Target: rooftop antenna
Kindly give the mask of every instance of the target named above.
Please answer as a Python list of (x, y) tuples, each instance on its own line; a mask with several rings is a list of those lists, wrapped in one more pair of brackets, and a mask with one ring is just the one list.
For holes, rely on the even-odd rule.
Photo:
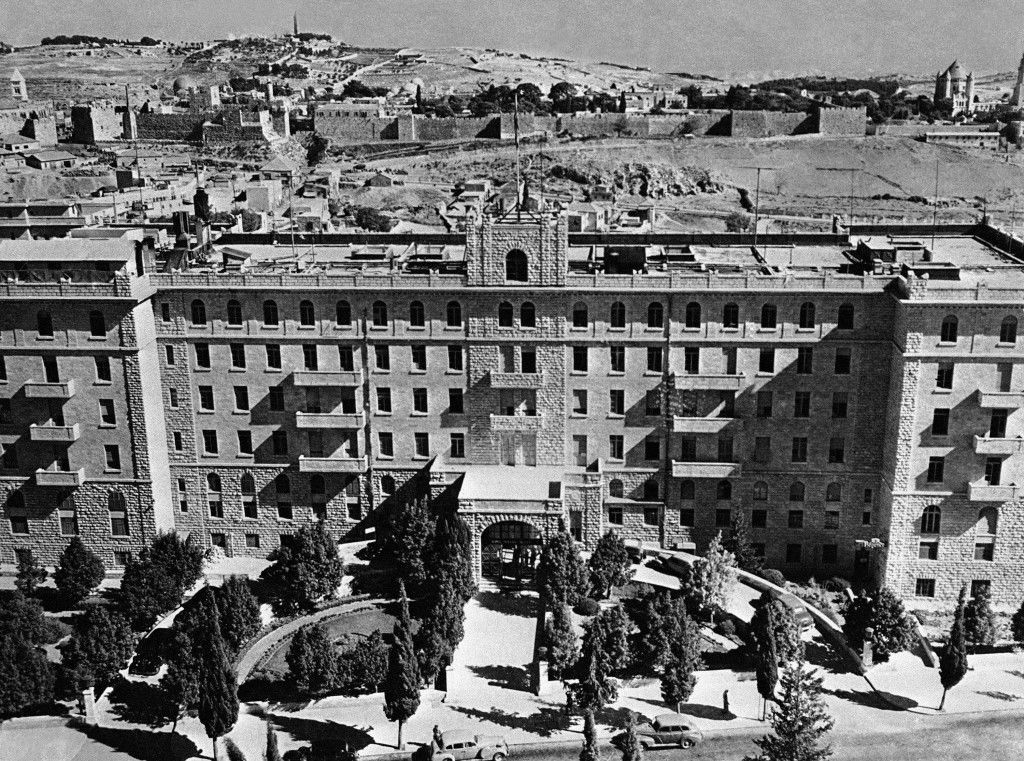
[(935, 250), (935, 244), (937, 221), (938, 206), (937, 206), (939, 187), (939, 182), (940, 162), (938, 158), (936, 159), (935, 180), (935, 186), (933, 200), (933, 217), (932, 224), (931, 247), (933, 254)]
[(775, 171), (777, 167), (763, 166), (753, 166), (739, 167), (745, 169), (754, 169), (757, 173), (756, 178), (755, 201), (755, 214), (753, 240), (753, 247), (756, 253), (758, 242), (759, 220), (760, 219), (759, 210), (759, 201), (761, 174), (762, 171)]
[(514, 91), (514, 107), (513, 120), (514, 134), (515, 156), (516, 208), (517, 222), (521, 221), (521, 209), (520, 158), (519, 130), (518, 119), (518, 91)]

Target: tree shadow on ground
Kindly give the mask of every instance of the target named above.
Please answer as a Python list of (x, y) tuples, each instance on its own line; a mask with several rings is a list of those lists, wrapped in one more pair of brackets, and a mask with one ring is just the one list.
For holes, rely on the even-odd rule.
[(155, 729), (171, 723), (177, 707), (172, 705), (166, 693), (154, 684), (129, 680), (121, 678), (114, 686), (109, 695), (110, 710), (119, 720), (134, 724), (143, 724)]
[(622, 707), (614, 708), (606, 707), (595, 712), (595, 719), (596, 723), (605, 725), (615, 728), (624, 728), (628, 722), (630, 716), (636, 713), (628, 708)]
[(529, 691), (530, 687), (526, 666), (520, 667), (509, 665), (483, 665), (469, 667), (474, 674), (488, 680), (489, 685), (515, 690)]
[(348, 747), (357, 752), (374, 743), (373, 738), (366, 729), (331, 721), (321, 721), (294, 716), (289, 716), (282, 713), (270, 711), (254, 706), (249, 713), (273, 724), (277, 730), (290, 734), (296, 741), (316, 744), (323, 743), (332, 743), (340, 747)]
[(296, 705), (304, 705), (293, 681), (273, 670), (257, 670), (239, 687), (238, 694), (240, 701), (244, 702), (259, 701), (268, 701), (281, 706), (288, 710), (287, 706)]
[(826, 689), (822, 692), (862, 706), (889, 711), (901, 711), (916, 708), (919, 704), (913, 699), (881, 691), (864, 692), (844, 689), (838, 689), (830, 690)]
[(476, 598), (484, 608), (506, 615), (533, 618), (537, 617), (537, 598), (530, 596), (525, 596), (489, 591), (477, 593)]
[(850, 670), (844, 658), (840, 657), (833, 648), (815, 641), (804, 642), (805, 658), (808, 663), (830, 673), (848, 673)]
[(487, 721), (500, 726), (528, 731), (543, 737), (549, 737), (557, 731), (567, 730), (570, 724), (569, 717), (563, 706), (543, 706), (536, 713), (526, 716), (513, 713), (494, 707), (489, 711), (473, 708), (453, 705), (452, 708), (457, 712), (480, 721)]
[(200, 750), (193, 741), (177, 733), (155, 731), (139, 729), (122, 729), (85, 725), (81, 725), (77, 728), (90, 739), (107, 747), (114, 751), (122, 753), (140, 761), (183, 761), (201, 755)]
[[(735, 718), (734, 714), (723, 713), (722, 708), (703, 704), (683, 703), (680, 707), (680, 713), (702, 719), (716, 721), (725, 721)], [(657, 709), (649, 718), (661, 713), (675, 713), (675, 706), (668, 706), (662, 702), (642, 698), (638, 700), (653, 706)]]
[(977, 694), (981, 695), (1005, 702), (1015, 702), (1024, 699), (1021, 695), (1020, 695), (998, 691), (977, 691)]

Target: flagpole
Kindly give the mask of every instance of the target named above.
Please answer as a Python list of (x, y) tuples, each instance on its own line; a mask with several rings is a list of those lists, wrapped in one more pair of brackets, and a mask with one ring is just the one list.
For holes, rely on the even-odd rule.
[(513, 119), (514, 133), (515, 155), (515, 168), (516, 172), (515, 176), (516, 186), (516, 206), (517, 222), (521, 221), (521, 191), (520, 168), (520, 153), (519, 136), (518, 113), (518, 91), (514, 91), (514, 110)]

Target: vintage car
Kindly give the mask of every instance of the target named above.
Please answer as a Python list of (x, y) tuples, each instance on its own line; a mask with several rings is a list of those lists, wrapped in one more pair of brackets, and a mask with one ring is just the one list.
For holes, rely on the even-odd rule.
[[(694, 727), (691, 717), (685, 715), (673, 713), (667, 713), (656, 716), (653, 721), (640, 723), (636, 727), (635, 732), (641, 747), (646, 750), (662, 747), (690, 748), (702, 741), (703, 737), (702, 733)], [(612, 741), (620, 748), (624, 738), (624, 733), (616, 736)]]
[(493, 735), (477, 735), (470, 731), (456, 730), (440, 733), (439, 737), (432, 740), (429, 747), (428, 761), (462, 761), (466, 759), (486, 759), (490, 761), (505, 761), (509, 753), (507, 741), (503, 736)]

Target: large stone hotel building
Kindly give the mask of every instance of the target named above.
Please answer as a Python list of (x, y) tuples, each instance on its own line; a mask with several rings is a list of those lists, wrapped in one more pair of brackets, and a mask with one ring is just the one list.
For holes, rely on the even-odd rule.
[(607, 529), (657, 546), (701, 548), (740, 511), (768, 564), (789, 573), (882, 580), (906, 597), (952, 598), (961, 584), (989, 585), (997, 601), (1019, 603), (1024, 569), (1024, 360), (1017, 334), (1024, 288), (1022, 243), (985, 224), (937, 229), (854, 228), (847, 234), (762, 235), (759, 241), (723, 234), (685, 235), (571, 234), (559, 213), (488, 214), (473, 220), (463, 235), (341, 236), (298, 244), (257, 236), (224, 236), (206, 253), (161, 246), (145, 230), (83, 230), (66, 239), (0, 242), (0, 562), (9, 566), (22, 548), (53, 564), (71, 534), (79, 534), (115, 568), (159, 531), (175, 529), (232, 554), (266, 555), (301, 524), (320, 519), (337, 538), (361, 532), (391, 506), (410, 500), (453, 501), (472, 529), (477, 574), (503, 573), (508, 562), (529, 564), (542, 538), (563, 527), (590, 548)]

